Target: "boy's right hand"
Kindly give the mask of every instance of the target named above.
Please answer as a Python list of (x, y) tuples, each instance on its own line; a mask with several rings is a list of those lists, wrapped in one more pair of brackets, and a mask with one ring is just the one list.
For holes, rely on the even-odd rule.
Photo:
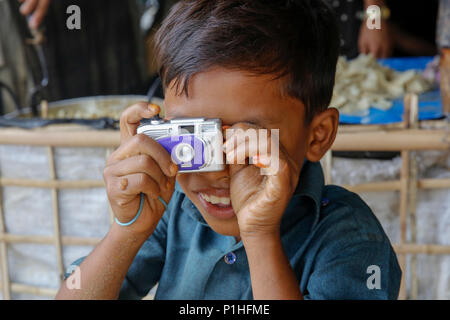
[(132, 225), (124, 227), (136, 234), (148, 236), (152, 233), (166, 208), (158, 198), (160, 195), (168, 203), (172, 195), (175, 184), (175, 179), (178, 169), (177, 165), (172, 162), (170, 154), (156, 141), (143, 134), (135, 134), (141, 118), (151, 118), (160, 112), (159, 106), (143, 102), (130, 106), (122, 114), (120, 119), (121, 145), (108, 157), (107, 164), (103, 172), (108, 198), (115, 216), (119, 221), (125, 223), (132, 220), (138, 212), (140, 203), (140, 192), (144, 193), (144, 204), (139, 218)]

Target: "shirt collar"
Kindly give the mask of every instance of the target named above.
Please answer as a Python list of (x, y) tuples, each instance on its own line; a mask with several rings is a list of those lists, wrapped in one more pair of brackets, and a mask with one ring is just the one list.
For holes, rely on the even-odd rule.
[[(291, 225), (306, 214), (314, 213), (314, 218), (313, 226), (318, 223), (321, 204), (322, 192), (324, 185), (324, 178), (320, 162), (311, 162), (305, 159), (301, 171), (298, 183), (291, 200), (283, 216), (282, 221), (281, 232)], [(208, 225), (199, 211), (186, 195), (181, 205), (182, 209), (185, 211), (195, 220), (208, 227)], [(185, 193), (177, 181), (175, 185), (175, 190), (184, 194)], [(298, 211), (302, 208), (301, 212)]]
[(305, 215), (309, 214), (313, 214), (314, 216), (312, 227), (316, 225), (319, 219), (320, 210), (322, 201), (322, 193), (324, 186), (324, 176), (320, 162), (311, 162), (305, 159), (301, 171), (298, 183), (290, 202), (283, 216), (282, 223), (282, 232), (284, 227), (292, 225), (299, 219)]

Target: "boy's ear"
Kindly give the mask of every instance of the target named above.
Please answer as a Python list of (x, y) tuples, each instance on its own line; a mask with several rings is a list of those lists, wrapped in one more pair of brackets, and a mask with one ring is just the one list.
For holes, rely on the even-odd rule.
[(337, 109), (333, 108), (329, 108), (324, 111), (316, 115), (311, 122), (308, 129), (308, 136), (306, 154), (307, 159), (312, 162), (316, 162), (320, 160), (331, 147), (335, 139), (337, 133), (339, 121), (339, 113)]

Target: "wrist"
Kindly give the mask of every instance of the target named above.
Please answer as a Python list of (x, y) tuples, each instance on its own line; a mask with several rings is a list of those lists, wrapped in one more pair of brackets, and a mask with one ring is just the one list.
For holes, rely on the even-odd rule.
[(146, 232), (139, 231), (133, 230), (136, 229), (131, 226), (126, 227), (113, 223), (108, 234), (109, 237), (114, 241), (122, 244), (126, 244), (132, 246), (141, 246), (148, 238), (153, 233), (153, 229), (144, 231)]
[(281, 243), (281, 237), (278, 228), (277, 230), (265, 231), (249, 233), (241, 233), (241, 239), (245, 248), (248, 250), (248, 248), (264, 248), (266, 249), (274, 245), (277, 245)]
[(364, 3), (364, 8), (367, 9), (367, 7), (371, 6), (372, 5), (376, 5), (380, 7), (385, 6), (386, 4), (384, 0), (365, 0)]

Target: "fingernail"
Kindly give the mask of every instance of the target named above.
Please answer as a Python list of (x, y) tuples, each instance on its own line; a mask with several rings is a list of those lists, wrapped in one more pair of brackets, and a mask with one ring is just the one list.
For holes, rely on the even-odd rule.
[(252, 158), (252, 163), (256, 166), (260, 168), (268, 168), (269, 165), (263, 162), (266, 162), (265, 159), (262, 158), (258, 155), (254, 155)]
[(169, 170), (172, 176), (175, 176), (177, 174), (178, 170), (178, 166), (175, 164), (171, 164), (170, 168)]
[(227, 153), (226, 154), (227, 163), (233, 163), (234, 157), (234, 150), (232, 150)]
[(152, 113), (157, 114), (160, 112), (160, 107), (157, 105), (152, 103), (151, 102), (148, 106), (149, 109)]
[(30, 28), (33, 29), (37, 29), (37, 24), (36, 19), (31, 19), (29, 22)]
[(231, 152), (234, 148), (234, 140), (232, 139), (228, 139), (228, 141), (227, 139), (223, 145), (223, 148), (225, 153)]

